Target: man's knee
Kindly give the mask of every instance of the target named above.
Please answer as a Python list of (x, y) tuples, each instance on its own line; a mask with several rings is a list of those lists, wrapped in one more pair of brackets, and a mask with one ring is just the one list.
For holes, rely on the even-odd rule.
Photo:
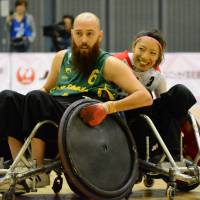
[(10, 90), (4, 90), (1, 92), (0, 93), (1, 102), (3, 100), (7, 100), (12, 99), (16, 97), (18, 93), (15, 92)]
[(22, 101), (23, 97), (23, 95), (18, 93), (14, 91), (8, 90), (2, 90), (4, 91), (0, 92), (0, 100), (1, 98), (0, 104), (2, 108), (4, 108), (8, 109), (8, 106), (10, 110), (13, 106), (13, 105), (16, 106), (20, 105)]
[(40, 90), (34, 90), (29, 92), (26, 94), (27, 99), (28, 98), (39, 98), (45, 95), (46, 95), (46, 93)]
[(26, 94), (26, 102), (30, 102), (32, 104), (42, 102), (44, 102), (44, 100), (48, 95), (49, 97), (49, 94), (44, 92), (40, 90), (34, 90)]

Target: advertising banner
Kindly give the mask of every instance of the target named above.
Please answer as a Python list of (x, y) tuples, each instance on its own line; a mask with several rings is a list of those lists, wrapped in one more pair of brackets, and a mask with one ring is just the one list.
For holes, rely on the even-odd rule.
[[(11, 89), (19, 92), (24, 94), (29, 91), (41, 88), (46, 78), (51, 67), (51, 64), (55, 53), (11, 53), (13, 54), (5, 53), (1, 53), (0, 56), (1, 61), (0, 64), (0, 79), (1, 83), (0, 86), (0, 90), (7, 89)], [(167, 79), (168, 87), (169, 88), (176, 84), (180, 83), (185, 85), (191, 90), (198, 100), (200, 104), (200, 88), (199, 90), (200, 82), (200, 63), (199, 65), (200, 57), (200, 53), (165, 53), (164, 59), (160, 67), (166, 78)]]
[(199, 90), (200, 84), (200, 63), (199, 65), (200, 57), (200, 53), (166, 53), (165, 56), (164, 60), (161, 65), (161, 70), (164, 74), (167, 80), (168, 86), (169, 88), (174, 85), (180, 83), (186, 85), (193, 93), (197, 99), (199, 104), (200, 102), (200, 88)]
[(50, 70), (52, 61), (55, 54), (53, 53), (16, 53), (11, 55), (11, 63), (12, 73), (11, 77), (12, 81), (11, 82), (11, 89), (19, 92), (25, 94), (30, 91), (32, 90), (39, 89), (41, 88), (44, 82), (47, 77), (49, 70)]

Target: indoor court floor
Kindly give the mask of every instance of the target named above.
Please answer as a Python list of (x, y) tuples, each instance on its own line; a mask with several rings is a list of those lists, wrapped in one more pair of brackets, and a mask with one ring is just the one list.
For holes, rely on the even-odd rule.
[[(45, 188), (38, 189), (38, 191), (33, 193), (29, 193), (22, 195), (16, 196), (16, 200), (79, 200), (79, 198), (72, 192), (68, 186), (64, 177), (63, 178), (63, 185), (62, 189), (59, 194), (60, 195), (55, 195), (52, 189), (51, 189), (55, 176), (55, 175), (52, 171), (51, 176), (51, 185)], [(130, 195), (129, 200), (167, 200), (166, 193), (166, 189), (167, 185), (166, 184), (163, 180), (157, 179), (156, 179), (153, 186), (150, 188), (146, 188), (143, 183), (143, 182), (134, 185), (131, 196)], [(195, 189), (189, 192), (177, 192), (175, 196), (174, 200), (200, 200), (200, 186)], [(196, 106), (191, 109), (191, 110), (196, 119), (200, 122), (200, 106)], [(0, 200), (2, 200), (1, 196), (0, 195)]]
[[(166, 193), (166, 184), (164, 181), (156, 179), (154, 185), (150, 188), (146, 188), (142, 182), (134, 185), (131, 196), (130, 195), (129, 200), (167, 200)], [(45, 188), (38, 189), (38, 191), (37, 192), (16, 196), (16, 200), (81, 200), (71, 191), (66, 183), (65, 179), (64, 178), (64, 183), (61, 192), (56, 196), (51, 188), (51, 186), (49, 186)], [(189, 192), (185, 193), (181, 192), (177, 192), (175, 197), (174, 200), (200, 200), (200, 185), (198, 188)], [(51, 178), (52, 183), (54, 179), (54, 174), (52, 173)]]

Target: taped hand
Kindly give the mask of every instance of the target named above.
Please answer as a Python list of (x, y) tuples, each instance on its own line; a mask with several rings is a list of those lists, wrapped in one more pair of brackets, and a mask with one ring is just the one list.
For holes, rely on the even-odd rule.
[(90, 105), (81, 109), (80, 114), (80, 116), (85, 123), (91, 126), (96, 126), (98, 125), (106, 118), (107, 114), (105, 107), (103, 103), (98, 103), (96, 104)]

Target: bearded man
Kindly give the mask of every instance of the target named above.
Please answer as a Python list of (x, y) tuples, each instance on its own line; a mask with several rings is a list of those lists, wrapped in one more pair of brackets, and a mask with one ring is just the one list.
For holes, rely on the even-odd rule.
[[(98, 17), (94, 13), (85, 12), (80, 14), (76, 17), (71, 31), (72, 39), (72, 52), (63, 50), (58, 52), (53, 60), (51, 69), (46, 82), (41, 89), (29, 92), (26, 96), (10, 91), (4, 91), (0, 93), (1, 101), (9, 103), (9, 109), (15, 112), (1, 112), (1, 108), (6, 108), (0, 105), (0, 113), (5, 113), (1, 122), (7, 120), (7, 125), (2, 131), (0, 123), (0, 130), (8, 136), (8, 141), (13, 159), (16, 157), (23, 144), (24, 138), (27, 138), (32, 130), (38, 122), (45, 120), (50, 120), (54, 121), (58, 124), (66, 108), (73, 102), (86, 96), (101, 100), (103, 103), (97, 103), (82, 109), (80, 114), (84, 122), (91, 126), (95, 126), (99, 124), (105, 119), (108, 114), (148, 106), (152, 104), (152, 97), (142, 84), (136, 78), (129, 67), (121, 61), (104, 51), (99, 47), (103, 37), (103, 33), (100, 27), (100, 22)], [(32, 156), (36, 161), (38, 167), (43, 165), (46, 144), (50, 140), (55, 142), (53, 146), (48, 145), (48, 149), (55, 150), (57, 145), (57, 130), (52, 129), (52, 127), (45, 127), (40, 129), (32, 140)], [(42, 173), (36, 183), (36, 187), (42, 187), (49, 184), (48, 174)], [(117, 100), (118, 91), (119, 87), (129, 95), (123, 99)], [(16, 120), (12, 121), (8, 120), (11, 114)], [(18, 185), (17, 183), (16, 190)]]

